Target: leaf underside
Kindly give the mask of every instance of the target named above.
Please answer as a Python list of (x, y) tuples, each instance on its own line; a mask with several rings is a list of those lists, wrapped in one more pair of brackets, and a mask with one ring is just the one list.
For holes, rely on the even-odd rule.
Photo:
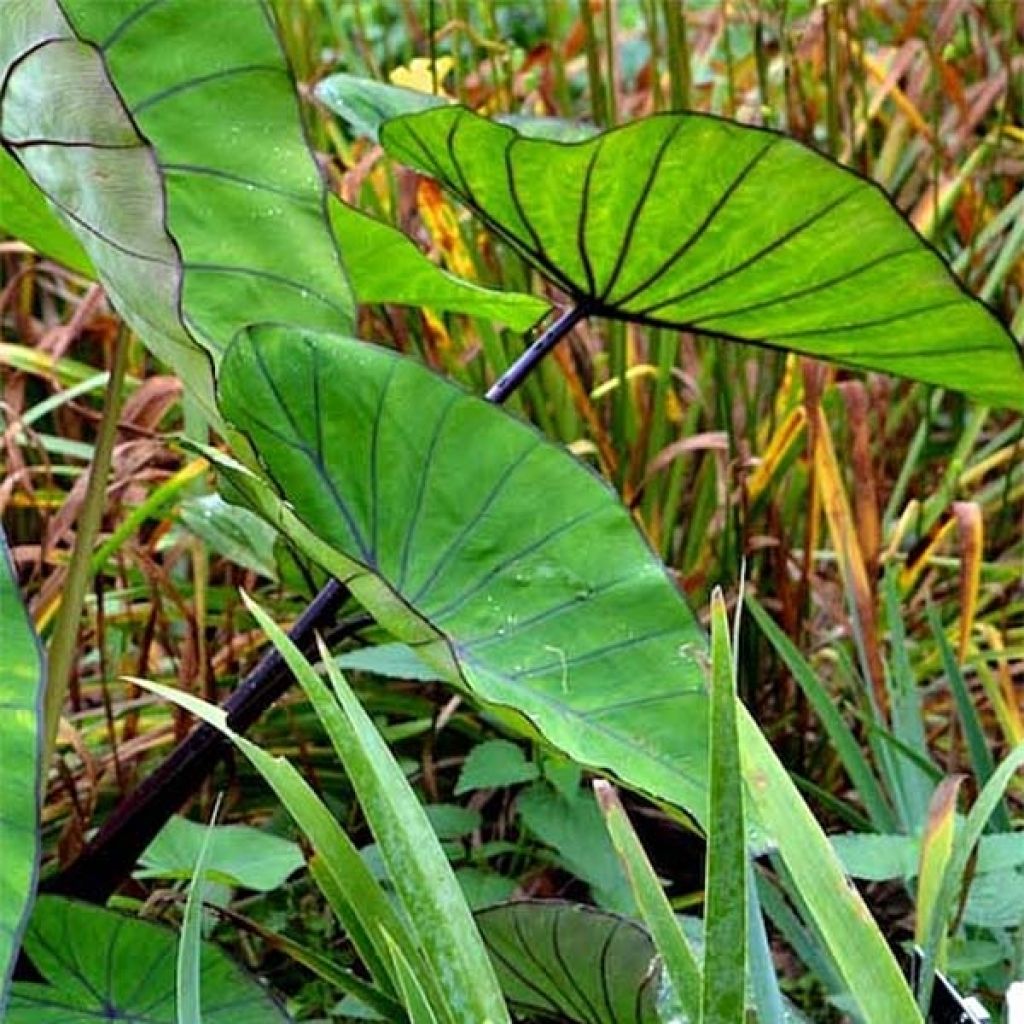
[(1020, 347), (987, 307), (967, 293), (934, 250), (917, 235), (878, 186), (786, 136), (702, 114), (659, 114), (575, 144), (532, 138), (457, 106), (444, 106), (394, 118), (380, 128), (381, 141), (389, 155), (438, 180), (539, 271), (595, 314), (792, 350), (854, 366), (898, 374), (963, 391), (988, 403), (1024, 409), (1024, 368)]
[(350, 587), (379, 621), (441, 671), (489, 705), (515, 709), (554, 745), (581, 763), (611, 772), (630, 785), (704, 816), (706, 782), (706, 695), (700, 658), (706, 642), (689, 609), (610, 488), (531, 428), (392, 352), (347, 339), (261, 327), (236, 340), (226, 355), (219, 386), (224, 416), (247, 435), (308, 534), (294, 538)]
[(95, 272), (88, 257), (77, 238), (51, 210), (45, 198), (27, 176), (24, 170), (6, 150), (0, 148), (0, 230), (26, 243), (43, 256), (53, 259), (86, 276), (95, 277)]
[[(25, 952), (47, 983), (15, 982), (5, 1024), (81, 1024), (90, 1021), (118, 1021), (124, 1024), (176, 1024), (175, 999), (175, 956), (178, 936), (164, 927), (104, 909), (53, 896), (42, 896), (38, 903), (25, 939)], [(204, 942), (201, 953), (201, 988), (204, 1024), (282, 1024), (290, 1019), (262, 987), (216, 946)]]
[(325, 186), (303, 133), (293, 82), (268, 9), (262, 0), (210, 4), (205, 0), (109, 0), (8, 0), (0, 17), (0, 139), (81, 240), (117, 308), (148, 344), (213, 410), (211, 366), (238, 328), (255, 321), (283, 322), (311, 328), (347, 330), (353, 325), (354, 301), (327, 222)]
[(32, 625), (21, 599), (4, 535), (0, 528), (0, 767), (0, 942), (0, 1018), (3, 1018), (5, 995), (35, 891), (39, 857), (40, 778), (42, 693), (44, 684), (43, 657)]

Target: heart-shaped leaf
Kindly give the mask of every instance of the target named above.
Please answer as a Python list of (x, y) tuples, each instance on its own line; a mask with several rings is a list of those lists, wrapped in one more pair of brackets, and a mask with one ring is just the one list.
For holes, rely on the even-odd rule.
[(342, 338), (315, 336), (268, 327), (255, 329), (231, 345), (221, 372), (220, 399), (225, 418), (247, 434), (306, 529), (280, 524), (350, 588), (381, 622), (449, 678), (488, 703), (517, 710), (561, 750), (585, 764), (615, 773), (634, 786), (703, 815), (706, 784), (706, 699), (699, 654), (706, 644), (690, 610), (612, 492), (601, 480), (528, 426), (389, 351)]
[(789, 349), (858, 367), (881, 370), (964, 391), (988, 403), (1024, 409), (1024, 365), (1019, 345), (988, 309), (965, 291), (936, 252), (917, 235), (878, 186), (783, 135), (701, 114), (656, 115), (575, 144), (537, 139), (453, 105), (389, 119), (380, 129), (381, 143), (392, 156), (439, 180), (521, 255), (593, 314)]
[(0, 930), (0, 1020), (3, 1016), (6, 992), (35, 892), (39, 855), (41, 721), (44, 680), (43, 658), (35, 633), (19, 593), (4, 533), (0, 528), (0, 766)]
[[(222, 364), (219, 395), (225, 416), (248, 435), (288, 504), (255, 474), (211, 451), (209, 456), (250, 504), (350, 589), (379, 622), (453, 683), (474, 695), (509, 725), (531, 726), (570, 757), (707, 820), (707, 698), (704, 680), (705, 639), (674, 585), (609, 487), (531, 428), (394, 353), (355, 341), (262, 327), (236, 338)], [(749, 809), (770, 834), (824, 937), (843, 954), (844, 979), (867, 1014), (885, 1004), (893, 1021), (914, 1020), (913, 999), (873, 920), (846, 881), (813, 817), (748, 713), (740, 716), (745, 776), (757, 791)]]
[(656, 951), (647, 930), (630, 919), (584, 905), (552, 900), (527, 900), (495, 906), (478, 912), (475, 917), (508, 1000), (521, 1011), (581, 1024), (656, 1024), (660, 1019), (656, 1010), (660, 970), (655, 960)]
[(325, 212), (325, 188), (303, 132), (291, 76), (266, 5), (259, 0), (214, 4), (201, 0), (94, 2), (87, 0), (3, 4), (0, 13), (0, 81), (0, 138), (80, 238), (115, 306), (158, 355), (172, 366), (215, 418), (210, 365), (241, 325), (261, 320), (340, 330), (353, 326), (354, 300), (340, 263)]
[[(5, 1024), (81, 1024), (96, 1020), (129, 1024), (178, 1024), (175, 1008), (175, 958), (178, 936), (164, 927), (107, 910), (53, 896), (44, 896), (39, 899), (25, 938), (25, 952), (47, 983), (15, 982)], [(266, 991), (215, 945), (202, 944), (200, 982), (204, 1024), (282, 1024), (290, 1019)]]

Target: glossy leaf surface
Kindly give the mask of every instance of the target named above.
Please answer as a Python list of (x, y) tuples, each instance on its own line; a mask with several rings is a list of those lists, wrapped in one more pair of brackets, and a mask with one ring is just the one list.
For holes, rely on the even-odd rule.
[(684, 329), (797, 351), (853, 366), (899, 374), (964, 391), (985, 402), (1024, 409), (1024, 366), (1019, 345), (986, 307), (968, 295), (937, 254), (911, 229), (880, 188), (785, 136), (700, 114), (657, 115), (574, 144), (535, 139), (453, 105), (390, 119), (380, 128), (381, 143), (393, 157), (440, 181), (543, 274), (598, 315)]
[[(48, 895), (39, 900), (25, 939), (25, 950), (47, 983), (15, 982), (5, 1024), (82, 1024), (98, 1020), (128, 1024), (176, 1024), (175, 999), (175, 960), (177, 936), (167, 928), (104, 909)], [(201, 949), (200, 970), (204, 1024), (281, 1024), (289, 1019), (263, 988), (217, 947), (205, 942)]]
[(199, 0), (93, 2), (89, 0), (13, 0), (0, 11), (0, 138), (81, 239), (115, 305), (149, 345), (212, 407), (210, 364), (242, 325), (262, 320), (344, 331), (352, 325), (354, 304), (327, 222), (324, 185), (302, 129), (294, 86), (267, 5), (259, 0), (214, 4)]
[(550, 303), (530, 295), (485, 288), (446, 272), (424, 256), (409, 238), (400, 231), (332, 197), (329, 207), (330, 219), (359, 303), (388, 303), (429, 307), (433, 309), (490, 318), (504, 322), (515, 330), (526, 331), (549, 311)]
[(34, 630), (20, 596), (5, 537), (0, 528), (0, 766), (0, 956), (0, 1019), (3, 1015), (6, 992), (35, 892), (39, 858), (41, 725), (43, 687), (45, 679), (42, 653)]
[[(221, 401), (226, 417), (248, 434), (288, 503), (252, 472), (213, 451), (203, 452), (244, 498), (329, 572), (345, 582), (380, 623), (457, 685), (471, 692), (509, 726), (532, 726), (571, 758), (706, 819), (707, 701), (701, 662), (707, 643), (681, 597), (611, 491), (585, 469), (523, 424), (387, 350), (337, 337), (319, 337), (263, 328), (236, 339), (221, 368)], [(753, 721), (742, 713), (740, 730), (752, 817), (770, 834), (855, 997), (866, 1012), (884, 1005), (892, 1022), (917, 1020), (908, 988), (874, 921), (847, 882), (821, 830)]]
[(698, 655), (705, 641), (688, 607), (614, 495), (599, 479), (529, 427), (392, 352), (353, 341), (264, 328), (236, 340), (224, 362), (219, 390), (225, 417), (247, 434), (299, 519), (281, 524), (310, 555), (343, 580), (386, 628), (482, 701), (513, 710), (569, 756), (703, 816), (706, 790), (706, 696)]
[(552, 900), (515, 902), (479, 911), (476, 918), (509, 1001), (521, 1010), (582, 1024), (656, 1024), (659, 973), (654, 963), (656, 951), (647, 931), (630, 919), (584, 905)]

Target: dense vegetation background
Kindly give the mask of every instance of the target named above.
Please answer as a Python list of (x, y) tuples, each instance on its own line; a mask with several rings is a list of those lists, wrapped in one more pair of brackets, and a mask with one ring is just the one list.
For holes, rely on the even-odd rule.
[[(870, 701), (884, 702), (887, 676), (920, 692), (921, 719), (892, 725), (897, 743), (924, 743), (942, 773), (972, 779), (1024, 736), (1023, 419), (979, 407), (957, 395), (878, 375), (861, 375), (762, 350), (594, 320), (532, 378), (511, 406), (608, 477), (699, 611), (717, 585), (734, 601), (744, 564), (747, 586), (804, 656), (809, 683), (750, 620), (741, 635), (739, 690), (831, 832), (869, 831), (867, 805), (812, 708), (811, 691), (838, 707), (860, 742), (877, 757), (888, 741), (872, 733)], [(277, 0), (277, 15), (306, 103), (307, 127), (332, 187), (344, 198), (400, 226), (442, 265), (475, 281), (530, 290), (526, 270), (432, 183), (383, 159), (379, 147), (354, 138), (311, 97), (315, 82), (339, 69), (451, 95), (482, 112), (548, 114), (612, 125), (661, 110), (691, 108), (782, 129), (879, 182), (974, 291), (1024, 334), (1024, 7), (1012, 0), (850, 0), (562, 2)], [(243, 586), (286, 624), (300, 611), (317, 581), (219, 503), (207, 464), (179, 442), (196, 436), (195, 415), (177, 381), (132, 343), (98, 545), (71, 669), (71, 691), (46, 792), (44, 874), (73, 859), (93, 829), (187, 730), (190, 722), (121, 680), (125, 674), (163, 680), (218, 702), (258, 655), (265, 640), (237, 595)], [(417, 785), (475, 906), (519, 894), (589, 898), (613, 910), (624, 907), (621, 877), (579, 771), (544, 754), (499, 743), (488, 719), (388, 654), (350, 658), (359, 694)], [(0, 242), (1, 510), (22, 588), (40, 632), (52, 630), (61, 603), (119, 324), (99, 289), (11, 240)], [(332, 1014), (337, 998), (277, 948), (276, 934), (326, 948), (338, 938), (313, 885), (303, 877), (267, 892), (223, 888), (234, 925), (218, 934), (311, 1020)], [(375, 306), (361, 310), (361, 336), (410, 354), (479, 392), (521, 340), (468, 317)], [(961, 983), (994, 997), (1024, 970), (1024, 885), (1018, 872), (974, 893), (968, 936), (951, 953)], [(315, 716), (292, 694), (250, 733), (264, 748), (293, 757), (374, 859), (374, 849)], [(703, 842), (656, 809), (633, 801), (639, 829), (678, 909), (700, 906)], [(907, 852), (879, 844), (846, 851), (891, 941), (901, 943), (913, 933), (914, 904), (901, 880)], [(248, 767), (229, 763), (187, 813), (206, 821), (217, 790), (227, 790), (222, 819), (295, 834)], [(780, 920), (772, 921), (773, 947), (790, 996), (819, 1020), (839, 1019)], [(181, 885), (156, 866), (157, 881), (138, 879), (119, 898), (169, 920), (181, 916)], [(809, 409), (821, 407), (843, 472), (824, 487), (808, 441)], [(1006, 826), (1021, 821), (1024, 794), (1019, 777), (1005, 801)], [(843, 492), (852, 515), (825, 516), (823, 506)], [(868, 629), (852, 630), (848, 603), (871, 612)], [(881, 566), (896, 568), (883, 594)]]

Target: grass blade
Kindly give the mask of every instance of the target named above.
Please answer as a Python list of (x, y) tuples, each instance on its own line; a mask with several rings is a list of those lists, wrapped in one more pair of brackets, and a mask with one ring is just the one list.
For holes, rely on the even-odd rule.
[[(965, 776), (955, 775), (943, 780), (936, 789), (930, 804), (926, 826), (921, 841), (916, 899), (915, 941), (919, 944), (925, 941), (930, 931), (933, 917), (936, 912), (942, 881), (952, 855), (956, 830), (956, 815), (957, 797)], [(937, 959), (941, 967), (944, 960), (944, 951), (941, 947), (937, 952)]]
[[(943, 628), (939, 614), (935, 607), (929, 603), (927, 614), (929, 625), (945, 671), (963, 729), (973, 773), (980, 786), (984, 786), (992, 776), (995, 767), (975, 705), (952, 647)], [(1000, 801), (993, 814), (993, 819), (999, 831), (1009, 831), (1012, 826), (1005, 808)]]
[(642, 918), (650, 933), (662, 960), (664, 974), (687, 1017), (693, 1021), (699, 1021), (702, 984), (701, 969), (648, 858), (613, 787), (605, 780), (595, 780), (594, 789), (613, 843), (627, 877)]
[(746, 606), (763, 632), (791, 673), (822, 723), (845, 769), (862, 800), (872, 824), (881, 832), (896, 831), (896, 822), (881, 786), (859, 744), (837, 709), (832, 695), (827, 691), (815, 672), (798, 649), (776, 624), (756, 599), (749, 593), (745, 597)]
[(385, 939), (391, 948), (395, 976), (404, 1005), (408, 1013), (409, 1024), (439, 1024), (438, 1019), (433, 1010), (413, 967), (408, 961), (397, 944), (388, 933), (384, 932)]
[(390, 994), (395, 993), (391, 981), (389, 952), (379, 931), (382, 924), (399, 936), (403, 934), (398, 917), (387, 896), (369, 871), (352, 842), (299, 772), (284, 758), (272, 756), (228, 727), (224, 711), (180, 690), (150, 681), (132, 677), (131, 682), (181, 707), (218, 730), (231, 740), (270, 786), (317, 852), (321, 867), (319, 875), (313, 870), (314, 880), (329, 879), (330, 885), (321, 887), (332, 908), (344, 926), (353, 945), (378, 985)]
[(196, 860), (186, 902), (181, 933), (178, 945), (176, 972), (176, 1011), (178, 1024), (196, 1024), (202, 1020), (201, 1001), (201, 960), (204, 879), (214, 829), (220, 810), (222, 798), (221, 793), (217, 798), (212, 815)]
[(300, 678), (347, 771), (362, 808), (378, 842), (390, 876), (439, 987), (451, 1020), (468, 1024), (509, 1022), (508, 1012), (494, 970), (453, 870), (419, 801), (389, 749), (321, 642), (320, 651), (338, 702), (333, 702), (325, 685), (314, 675)]
[[(494, 971), (458, 883), (423, 808), (384, 741), (357, 700), (321, 641), (320, 654), (333, 686), (336, 699), (296, 647), (266, 613), (243, 593), (248, 608), (290, 667), (309, 698), (347, 772), (367, 820), (377, 840), (392, 881), (429, 968), (425, 976), (434, 980), (430, 985), (434, 1009), (452, 1021), (473, 1024), (508, 1021), (507, 1011)], [(402, 951), (410, 963), (420, 962), (406, 944)], [(401, 933), (392, 933), (390, 941), (398, 941)]]
[(976, 800), (955, 844), (943, 878), (941, 887), (922, 947), (923, 952), (918, 993), (918, 1005), (924, 1007), (929, 1005), (934, 984), (934, 975), (938, 954), (959, 893), (963, 883), (970, 858), (989, 820), (999, 805), (1006, 789), (1013, 777), (1024, 765), (1024, 742), (1017, 745), (995, 770)]
[(709, 832), (706, 876), (705, 953), (701, 1010), (702, 1020), (710, 1024), (742, 1024), (745, 1013), (747, 882), (746, 840), (743, 805), (743, 781), (737, 731), (735, 677), (730, 641), (730, 626), (722, 592), (716, 589), (711, 599), (711, 710), (709, 756), (710, 788)]
[(739, 730), (745, 777), (759, 820), (775, 840), (794, 884), (803, 896), (808, 912), (849, 991), (867, 1020), (898, 1024), (919, 1024), (921, 1017), (899, 966), (857, 890), (849, 882), (827, 838), (765, 738), (743, 706), (739, 704)]

